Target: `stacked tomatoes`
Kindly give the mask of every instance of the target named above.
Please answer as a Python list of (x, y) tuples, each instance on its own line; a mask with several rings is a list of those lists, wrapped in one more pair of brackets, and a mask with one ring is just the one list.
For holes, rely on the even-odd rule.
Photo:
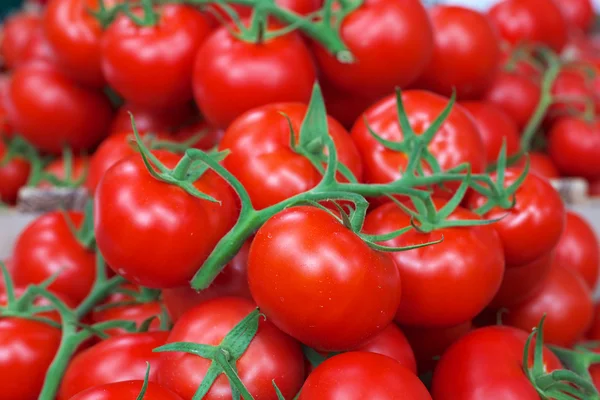
[(502, 0), (486, 13), (442, 4), (427, 9), (417, 0), (139, 0), (50, 0), (45, 5), (13, 14), (2, 25), (0, 92), (0, 200), (9, 207), (23, 202), (23, 187), (32, 187), (45, 196), (86, 191), (90, 199), (85, 209), (58, 209), (38, 216), (18, 235), (11, 257), (0, 264), (0, 398), (14, 400), (342, 399), (591, 399), (600, 397), (600, 355), (600, 308), (592, 302), (600, 267), (599, 238), (584, 217), (568, 209), (552, 184), (562, 176), (586, 180), (592, 194), (600, 188), (600, 82), (595, 74), (600, 67), (600, 41), (592, 34), (593, 10), (590, 0)]

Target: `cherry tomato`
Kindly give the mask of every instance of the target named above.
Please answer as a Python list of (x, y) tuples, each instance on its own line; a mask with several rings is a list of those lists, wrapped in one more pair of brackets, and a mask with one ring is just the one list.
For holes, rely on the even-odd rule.
[(523, 169), (529, 159), (529, 172), (537, 175), (538, 176), (549, 180), (558, 179), (560, 178), (560, 173), (557, 168), (552, 159), (547, 154), (539, 152), (530, 152), (527, 157), (524, 157), (515, 165)]
[[(143, 380), (134, 380), (132, 381), (127, 381), (111, 383), (94, 387), (86, 390), (70, 398), (70, 400), (135, 400), (139, 398), (144, 382)], [(149, 382), (143, 397), (144, 400), (182, 400), (180, 397), (163, 387), (153, 382)]]
[(170, 107), (156, 110), (129, 103), (125, 103), (117, 112), (112, 122), (110, 130), (110, 134), (117, 134), (126, 131), (132, 132), (132, 126), (130, 113), (134, 116), (135, 120), (136, 128), (140, 133), (157, 133), (161, 132), (174, 133), (180, 129), (191, 119), (195, 117), (196, 111), (192, 105), (178, 106), (174, 108)]
[(394, 0), (366, 0), (360, 7), (345, 18), (341, 24), (340, 35), (355, 60), (350, 63), (344, 63), (319, 44), (315, 43), (314, 52), (321, 71), (327, 80), (340, 89), (357, 94), (379, 97), (392, 93), (395, 86), (405, 87), (417, 79), (431, 59), (434, 43), (431, 24), (423, 5), (417, 0), (398, 1)]
[[(188, 5), (167, 4), (156, 10), (158, 14), (158, 22), (156, 26), (148, 27), (139, 27), (126, 15), (119, 16), (104, 33), (101, 46), (102, 70), (109, 84), (129, 102), (151, 108), (172, 107), (184, 104), (193, 98), (190, 84), (195, 56), (199, 48), (211, 31), (210, 22), (201, 12)], [(134, 12), (141, 14), (140, 9), (136, 8)]]
[(49, 45), (43, 30), (42, 21), (42, 16), (31, 12), (18, 12), (7, 18), (4, 23), (2, 40), (0, 43), (0, 54), (6, 67), (13, 69), (32, 61), (41, 60), (52, 62), (55, 56)]
[[(392, 320), (400, 302), (401, 288), (399, 270), (390, 256), (373, 250), (355, 234), (327, 212), (313, 207), (301, 206), (286, 209), (273, 217), (261, 227), (251, 245), (248, 263), (248, 279), (251, 293), (261, 310), (276, 326), (308, 346), (321, 350), (332, 351), (345, 350), (359, 346), (386, 327)], [(348, 250), (352, 249), (352, 257), (348, 257)]]
[(196, 102), (209, 124), (218, 128), (226, 128), (236, 118), (247, 111), (268, 104), (280, 102), (299, 102), (308, 103), (316, 76), (316, 71), (309, 51), (300, 35), (295, 32), (267, 40), (259, 44), (250, 43), (237, 39), (228, 31), (228, 27), (222, 27), (215, 31), (201, 48), (197, 56), (192, 80)]
[[(130, 281), (143, 286), (157, 288), (168, 288), (186, 285), (223, 235), (234, 225), (237, 217), (236, 199), (232, 190), (227, 183), (210, 170), (193, 184), (198, 190), (220, 200), (221, 204), (200, 199), (189, 194), (179, 187), (159, 181), (149, 174), (140, 154), (136, 154), (120, 161), (106, 172), (96, 190), (94, 228), (98, 248), (112, 269)], [(181, 156), (164, 151), (155, 151), (155, 155), (168, 168), (174, 168)]]
[[(226, 131), (219, 146), (219, 150), (231, 150), (230, 154), (224, 161), (224, 166), (241, 181), (248, 192), (255, 208), (262, 209), (309, 190), (320, 182), (322, 175), (307, 158), (294, 152), (290, 146), (290, 129), (286, 115), (290, 120), (297, 142), (299, 138), (301, 124), (307, 111), (307, 106), (299, 103), (280, 103), (260, 107), (245, 114), (234, 121)], [(362, 167), (359, 153), (345, 129), (335, 120), (328, 118), (329, 133), (337, 149), (339, 161), (351, 170), (359, 181), (362, 177)]]
[(568, 24), (584, 31), (589, 30), (593, 24), (595, 15), (593, 5), (591, 0), (563, 0), (554, 2), (560, 10)]
[(359, 351), (343, 353), (328, 359), (318, 366), (308, 377), (300, 393), (299, 400), (326, 400), (343, 399), (348, 400), (371, 399), (392, 399), (400, 396), (413, 400), (432, 400), (426, 388), (414, 373), (393, 359), (380, 354)]
[(417, 373), (417, 366), (414, 353), (404, 333), (395, 324), (391, 323), (384, 330), (372, 337), (369, 341), (352, 351), (370, 352), (387, 356), (397, 361), (403, 366), (415, 374)]
[(587, 338), (594, 341), (600, 340), (600, 303), (596, 303), (594, 307), (594, 316), (592, 322), (588, 331), (586, 335)]
[(593, 80), (586, 76), (585, 72), (574, 70), (562, 70), (553, 84), (552, 91), (556, 103), (552, 105), (548, 111), (547, 119), (550, 123), (555, 121), (557, 117), (571, 114), (575, 110), (583, 113), (587, 107), (586, 101), (590, 102), (594, 105), (596, 110), (600, 110), (600, 103), (596, 97), (593, 85)]
[[(120, 306), (114, 306), (91, 312), (91, 318), (94, 323), (122, 320), (121, 321), (134, 321), (138, 327), (149, 318), (156, 317), (151, 323), (149, 329), (151, 331), (160, 331), (160, 319), (162, 312), (161, 303), (157, 301), (145, 302), (147, 303), (132, 304)], [(105, 333), (111, 336), (117, 336), (127, 332), (123, 329), (117, 328), (105, 330)]]
[(10, 204), (15, 204), (18, 196), (19, 189), (26, 185), (30, 172), (30, 164), (25, 158), (17, 156), (11, 157), (11, 160), (5, 160), (8, 150), (6, 146), (2, 140), (0, 140), (0, 201)]
[[(75, 182), (82, 180), (82, 182), (86, 179), (89, 169), (90, 162), (88, 158), (84, 156), (75, 156), (72, 160), (70, 181)], [(64, 158), (59, 158), (49, 164), (44, 168), (44, 172), (53, 176), (62, 181), (67, 180), (67, 166)], [(39, 183), (38, 187), (43, 188), (47, 188), (53, 186), (49, 181), (43, 181)]]
[(548, 147), (550, 156), (557, 167), (563, 175), (584, 177), (590, 179), (595, 179), (600, 178), (600, 157), (598, 157), (600, 150), (600, 121), (587, 122), (581, 119), (573, 117), (564, 117), (557, 121), (552, 127), (549, 133)]

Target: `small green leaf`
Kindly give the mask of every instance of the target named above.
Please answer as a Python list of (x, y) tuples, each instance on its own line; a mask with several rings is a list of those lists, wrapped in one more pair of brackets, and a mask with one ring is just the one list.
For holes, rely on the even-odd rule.
[(444, 109), (421, 136), (420, 140), (422, 140), (426, 143), (430, 143), (450, 114), (453, 108), (456, 101), (456, 92), (457, 91), (453, 90), (451, 97), (449, 101)]
[(220, 345), (221, 348), (227, 349), (230, 353), (231, 359), (236, 360), (242, 356), (252, 341), (258, 329), (260, 316), (259, 310), (256, 309), (243, 319), (225, 336)]
[(324, 144), (323, 137), (329, 135), (327, 116), (325, 105), (321, 90), (319, 84), (315, 83), (313, 87), (313, 92), (309, 103), (307, 112), (305, 116), (300, 129), (299, 146), (310, 153), (318, 154), (322, 151)]
[(212, 359), (214, 358), (217, 351), (219, 347), (210, 345), (190, 342), (175, 342), (173, 343), (169, 343), (160, 347), (153, 349), (153, 352), (182, 352), (199, 356), (203, 358)]

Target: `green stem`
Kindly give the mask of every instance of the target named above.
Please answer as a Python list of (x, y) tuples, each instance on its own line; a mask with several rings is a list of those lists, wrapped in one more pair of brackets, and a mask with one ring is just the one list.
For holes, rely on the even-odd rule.
[(120, 276), (116, 276), (96, 287), (80, 305), (74, 311), (77, 318), (80, 319), (86, 315), (98, 304), (103, 300), (119, 286), (127, 281)]
[(193, 163), (193, 159), (186, 154), (185, 154), (181, 160), (178, 163), (172, 173), (172, 177), (177, 180), (181, 181), (185, 180), (187, 174)]
[(47, 372), (42, 390), (39, 397), (39, 400), (54, 400), (58, 389), (62, 380), (64, 373), (73, 353), (74, 353), (81, 342), (80, 338), (76, 335), (75, 326), (73, 325), (73, 321), (63, 323), (63, 330), (60, 345), (56, 355)]

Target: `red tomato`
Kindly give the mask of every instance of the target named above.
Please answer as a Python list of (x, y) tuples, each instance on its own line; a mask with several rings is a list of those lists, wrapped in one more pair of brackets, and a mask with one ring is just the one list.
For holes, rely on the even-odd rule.
[[(512, 73), (529, 78), (531, 80), (537, 82), (541, 81), (543, 71), (534, 65), (527, 59), (523, 59), (511, 60), (514, 51), (518, 50), (504, 46), (501, 50), (501, 65), (505, 67), (505, 68), (505, 73)], [(506, 68), (510, 60), (514, 62), (514, 70), (506, 70)]]
[[(70, 400), (137, 400), (141, 391), (144, 383), (143, 379), (130, 381), (117, 382), (98, 386), (88, 389), (70, 398)], [(149, 382), (143, 398), (145, 400), (182, 400), (178, 395), (155, 383)]]
[[(84, 156), (74, 156), (72, 160), (71, 173), (70, 181), (75, 181), (84, 180), (88, 174), (90, 162), (88, 158)], [(59, 158), (49, 164), (44, 168), (44, 172), (53, 176), (62, 181), (67, 180), (66, 171), (66, 164), (64, 158)], [(41, 188), (47, 188), (53, 186), (49, 181), (43, 181), (37, 186)]]
[[(61, 321), (61, 317), (58, 311), (53, 310), (49, 311), (36, 313), (36, 317), (37, 316), (45, 318), (50, 319), (58, 323), (62, 322)], [(60, 299), (60, 300), (70, 308), (74, 308), (78, 305), (74, 301), (62, 294), (58, 293), (53, 294)], [(34, 299), (33, 304), (40, 307), (53, 305), (47, 298), (42, 296), (39, 296)], [(4, 306), (8, 304), (8, 295), (4, 292), (5, 288), (2, 287), (0, 295), (0, 305)], [(17, 299), (21, 297), (25, 292), (27, 288), (21, 287), (14, 287), (14, 294)], [(9, 273), (11, 270), (9, 267)]]
[[(160, 331), (160, 321), (158, 318), (162, 313), (161, 303), (158, 301), (110, 307), (105, 309), (94, 311), (91, 314), (91, 318), (94, 323), (122, 320), (123, 321), (133, 321), (139, 327), (143, 322), (152, 317), (157, 317), (150, 324), (150, 331)], [(126, 333), (125, 329), (117, 328), (105, 330), (105, 333), (111, 336), (117, 336)]]
[(402, 397), (413, 400), (432, 400), (426, 388), (414, 373), (391, 358), (383, 355), (366, 352), (349, 352), (340, 354), (328, 359), (318, 366), (308, 377), (300, 393), (299, 400), (332, 400), (343, 399), (348, 400), (371, 399), (393, 399)]
[(600, 303), (596, 303), (594, 307), (594, 315), (590, 328), (585, 336), (589, 339), (595, 341), (600, 340)]
[(591, 0), (560, 0), (555, 2), (568, 24), (584, 31), (589, 30), (593, 24), (595, 15), (593, 5)]
[(155, 382), (158, 369), (159, 354), (151, 351), (164, 344), (167, 340), (168, 332), (148, 332), (146, 333), (132, 333), (109, 338), (85, 350), (74, 357), (65, 371), (57, 398), (59, 400), (68, 400), (78, 393), (93, 387), (106, 384), (131, 380), (143, 380), (147, 369), (147, 362), (150, 362), (150, 371), (149, 382)]
[(379, 99), (347, 92), (334, 87), (326, 81), (320, 81), (327, 112), (347, 129), (351, 129), (354, 124), (362, 115), (365, 110)]
[[(404, 246), (436, 241), (443, 237), (443, 242), (434, 245), (412, 250), (391, 253), (399, 269), (402, 280), (402, 299), (395, 318), (397, 323), (422, 327), (444, 327), (457, 325), (471, 320), (488, 305), (500, 286), (504, 272), (504, 260), (501, 243), (493, 227), (488, 225), (463, 228), (445, 228), (424, 234), (414, 230), (383, 243), (389, 246)], [(395, 231), (410, 225), (411, 217), (403, 211), (396, 204), (389, 202), (375, 209), (368, 214), (364, 225), (364, 232), (378, 235)], [(452, 214), (449, 220), (479, 220), (477, 215), (459, 206)], [(435, 205), (438, 209), (445, 205), (444, 201), (436, 200)]]
[[(146, 287), (167, 288), (186, 285), (224, 234), (233, 226), (237, 218), (236, 199), (232, 190), (227, 183), (210, 170), (193, 184), (199, 190), (223, 202), (214, 203), (194, 197), (177, 186), (162, 182), (151, 176), (143, 162), (141, 155), (137, 154), (120, 161), (107, 171), (96, 189), (95, 204), (95, 232), (98, 248), (112, 269), (130, 281)], [(181, 156), (164, 151), (155, 151), (155, 155), (168, 168), (174, 168)]]
[(553, 84), (552, 89), (552, 93), (557, 103), (552, 105), (548, 112), (547, 120), (553, 122), (557, 116), (571, 115), (574, 109), (582, 113), (585, 111), (586, 107), (585, 101), (596, 102), (596, 110), (600, 110), (600, 103), (595, 96), (593, 84), (593, 80), (587, 77), (584, 72), (575, 70), (562, 70)]
[(544, 340), (548, 343), (568, 347), (572, 345), (585, 334), (592, 321), (593, 315), (593, 307), (591, 293), (584, 280), (576, 273), (559, 264), (554, 264), (540, 291), (535, 296), (523, 303), (509, 308), (507, 313), (503, 317), (503, 323), (528, 331), (535, 327), (545, 313), (547, 317), (544, 326)]
[[(261, 310), (276, 326), (308, 346), (321, 350), (331, 351), (346, 350), (363, 344), (371, 337), (385, 328), (392, 320), (400, 302), (401, 288), (399, 270), (389, 255), (375, 251), (329, 213), (315, 207), (301, 206), (286, 209), (273, 217), (261, 227), (251, 245), (248, 263), (248, 279), (251, 293)], [(348, 257), (348, 250), (352, 248), (352, 257)]]
[(10, 204), (15, 204), (18, 196), (18, 192), (21, 187), (25, 186), (29, 177), (30, 171), (30, 163), (25, 158), (17, 156), (11, 157), (10, 161), (5, 162), (3, 161), (7, 154), (8, 149), (2, 140), (0, 140), (0, 201)]
[[(529, 172), (537, 175), (538, 176), (549, 180), (558, 179), (560, 178), (560, 173), (557, 168), (553, 161), (547, 154), (539, 152), (528, 152), (529, 168)], [(527, 160), (525, 156), (515, 165), (521, 168), (525, 167)]]
[(56, 154), (60, 154), (64, 145), (69, 145), (74, 152), (90, 149), (98, 143), (107, 131), (112, 115), (110, 104), (104, 95), (77, 86), (50, 65), (35, 63), (18, 68), (13, 74), (9, 87), (9, 97), (6, 103), (6, 109), (9, 121), (26, 139), (40, 150)]
[(316, 71), (309, 51), (300, 35), (296, 33), (291, 33), (257, 44), (245, 42), (232, 36), (227, 27), (222, 27), (215, 31), (198, 52), (192, 81), (196, 102), (209, 124), (218, 128), (226, 128), (236, 118), (247, 111), (268, 104), (280, 102), (309, 102), (313, 85), (316, 79)]
[(110, 133), (115, 134), (125, 131), (132, 132), (132, 126), (130, 112), (135, 118), (136, 129), (141, 133), (157, 133), (162, 132), (175, 133), (191, 119), (195, 117), (196, 111), (192, 105), (180, 106), (173, 108), (164, 108), (159, 110), (155, 110), (133, 104), (127, 103), (119, 108), (111, 124)]
[(439, 5), (430, 9), (430, 15), (433, 26), (435, 41), (433, 56), (417, 83), (419, 88), (425, 88), (449, 97), (455, 89), (459, 99), (479, 99), (491, 85), (499, 66), (500, 60), (500, 47), (498, 37), (486, 16), (478, 12), (467, 8), (456, 6)]
[[(290, 147), (290, 131), (288, 122), (283, 113), (290, 118), (297, 142), (299, 138), (301, 124), (307, 111), (307, 106), (299, 103), (280, 103), (260, 107), (245, 114), (234, 121), (226, 131), (219, 146), (220, 150), (232, 151), (222, 164), (241, 181), (248, 192), (255, 208), (262, 209), (309, 190), (320, 182), (322, 175), (307, 158), (294, 152)], [(362, 177), (362, 167), (359, 153), (345, 129), (334, 119), (328, 118), (329, 133), (337, 149), (339, 161), (350, 169), (359, 181)]]
[(527, 77), (522, 75), (502, 72), (497, 75), (495, 80), (492, 85), (484, 96), (484, 100), (497, 106), (506, 112), (517, 124), (521, 130), (525, 127), (535, 111), (540, 100), (541, 93), (539, 84)]
[[(530, 172), (515, 194), (515, 206), (509, 210), (504, 210), (496, 207), (483, 216), (487, 219), (502, 219), (493, 225), (502, 240), (507, 267), (519, 266), (530, 263), (551, 251), (557, 244), (564, 227), (565, 219), (565, 209), (561, 197), (548, 181)], [(507, 168), (505, 175), (505, 188), (515, 182), (522, 173), (520, 168)], [(487, 199), (476, 192), (468, 200), (468, 208), (475, 209), (486, 203)], [(497, 178), (494, 172), (492, 179)]]
[[(101, 46), (102, 70), (109, 84), (129, 102), (151, 108), (172, 107), (184, 104), (192, 99), (191, 81), (195, 54), (211, 31), (209, 20), (201, 12), (188, 5), (168, 4), (158, 9), (159, 20), (156, 26), (148, 27), (138, 27), (129, 17), (122, 15), (115, 20), (104, 33)], [(134, 12), (140, 12), (139, 8)]]
[(205, 120), (201, 120), (181, 128), (176, 134), (174, 140), (181, 142), (187, 142), (193, 137), (199, 137), (196, 142), (191, 144), (191, 147), (207, 151), (218, 145), (222, 138), (224, 133), (222, 129), (211, 127)]
[(519, 141), (519, 130), (515, 122), (500, 108), (494, 104), (483, 102), (463, 102), (459, 104), (465, 108), (472, 117), (477, 127), (482, 139), (485, 149), (486, 160), (490, 163), (494, 163), (497, 160), (504, 140), (506, 144), (506, 154), (509, 156), (517, 154), (520, 146)]
[(397, 361), (403, 366), (415, 374), (417, 373), (417, 366), (414, 353), (404, 333), (395, 324), (391, 323), (384, 330), (372, 337), (369, 341), (352, 351), (370, 352), (387, 356)]
[(588, 122), (574, 117), (564, 117), (557, 121), (552, 127), (549, 133), (548, 147), (550, 156), (557, 167), (563, 175), (574, 176), (581, 176), (592, 180), (600, 178), (600, 145), (600, 120), (592, 122)]
[[(243, 355), (236, 362), (237, 372), (241, 380), (255, 399), (278, 399), (270, 381), (274, 380), (286, 399), (296, 394), (302, 384), (304, 376), (303, 356), (299, 344), (273, 326), (271, 322), (260, 317), (258, 332)], [(188, 342), (211, 345), (218, 345), (234, 326), (250, 313), (255, 307), (251, 301), (232, 297), (222, 297), (202, 303), (189, 310), (177, 321), (168, 338), (167, 343), (180, 342)], [(160, 365), (158, 373), (158, 382), (177, 393), (184, 399), (191, 400), (212, 361), (191, 354), (176, 352), (161, 353)], [(221, 374), (213, 384), (204, 399), (209, 400), (227, 398), (231, 397), (231, 389), (226, 377)]]
[(320, 69), (328, 81), (338, 88), (352, 93), (376, 97), (386, 95), (393, 92), (395, 86), (405, 87), (417, 79), (431, 59), (433, 47), (433, 36), (431, 24), (423, 5), (417, 0), (366, 0), (360, 7), (345, 18), (341, 25), (340, 34), (342, 39), (355, 59), (353, 63), (341, 63), (336, 56), (329, 53), (321, 44), (315, 43), (314, 50)]
[[(465, 400), (496, 399), (513, 400), (538, 400), (540, 396), (522, 369), (522, 362), (525, 344), (528, 334), (522, 330), (504, 326), (492, 326), (475, 330), (463, 337), (451, 346), (442, 356), (434, 372), (431, 393), (436, 400), (460, 399)], [(561, 368), (560, 362), (549, 349), (544, 348), (543, 357), (544, 371), (549, 372)]]
[[(48, 288), (52, 291), (63, 294), (77, 303), (81, 302), (88, 294), (95, 279), (95, 256), (93, 252), (83, 247), (76, 239), (62, 213), (57, 211), (45, 214), (35, 220), (27, 226), (16, 241), (13, 258), (14, 262), (13, 276), (15, 285), (24, 287), (28, 285), (41, 283), (58, 272), (58, 276)], [(83, 214), (75, 211), (66, 212), (75, 227), (79, 227), (83, 221)]]
[(13, 69), (32, 61), (40, 60), (52, 62), (55, 56), (48, 42), (43, 30), (42, 21), (42, 17), (36, 13), (26, 12), (19, 12), (7, 18), (2, 30), (3, 34), (2, 40), (0, 43), (0, 54), (6, 67)]

